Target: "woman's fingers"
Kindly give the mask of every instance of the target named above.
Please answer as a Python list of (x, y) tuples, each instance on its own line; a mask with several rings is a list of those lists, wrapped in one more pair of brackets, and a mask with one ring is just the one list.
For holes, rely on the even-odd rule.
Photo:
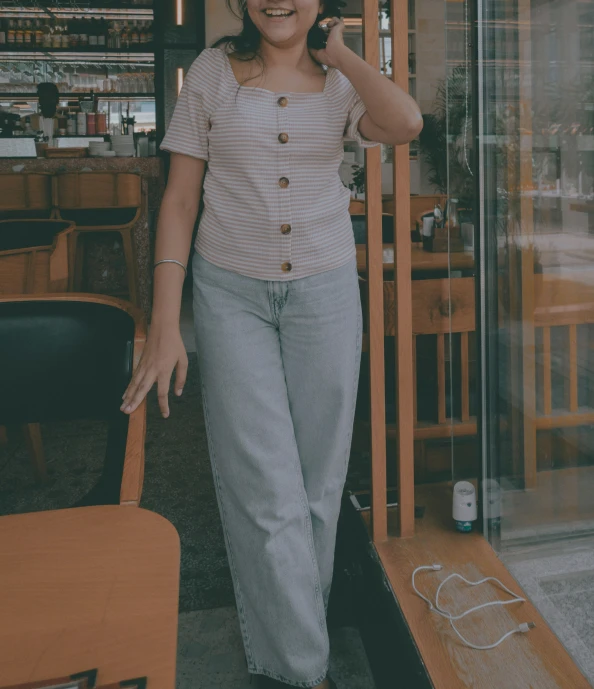
[(168, 397), (170, 381), (170, 376), (165, 376), (161, 375), (158, 380), (158, 399), (159, 407), (163, 417), (168, 419), (169, 415), (169, 404)]
[(146, 376), (143, 380), (126, 406), (123, 410), (124, 412), (129, 414), (135, 411), (145, 398), (152, 387), (155, 379), (151, 376)]
[(147, 371), (145, 367), (141, 365), (137, 370), (123, 396), (123, 403), (121, 407), (122, 412), (127, 407), (139, 388), (147, 374)]
[(177, 364), (176, 369), (175, 392), (177, 396), (181, 396), (186, 382), (187, 377), (188, 365), (188, 360), (187, 356), (185, 356), (179, 360)]

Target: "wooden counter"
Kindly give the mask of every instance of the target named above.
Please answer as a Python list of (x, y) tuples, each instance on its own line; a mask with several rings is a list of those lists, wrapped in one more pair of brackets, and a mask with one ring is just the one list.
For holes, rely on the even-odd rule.
[[(155, 214), (159, 209), (164, 189), (163, 159), (156, 157), (146, 158), (96, 158), (28, 159), (0, 158), (0, 173), (33, 173), (37, 172), (56, 173), (87, 171), (113, 171), (139, 174), (142, 178), (142, 192), (147, 198), (147, 209), (140, 216), (133, 229), (137, 260), (138, 285), (140, 306), (148, 316), (152, 297), (152, 255), (154, 244)], [(106, 240), (89, 240), (87, 254), (89, 282), (88, 291), (95, 293), (120, 295), (121, 291), (126, 291), (125, 268), (121, 247), (116, 247), (113, 237)]]

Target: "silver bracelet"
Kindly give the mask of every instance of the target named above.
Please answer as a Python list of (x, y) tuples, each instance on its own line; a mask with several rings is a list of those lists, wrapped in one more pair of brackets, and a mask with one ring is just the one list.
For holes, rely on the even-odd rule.
[(154, 268), (156, 268), (159, 264), (166, 263), (173, 263), (179, 265), (185, 271), (186, 277), (187, 275), (187, 269), (182, 262), (178, 261), (174, 259), (165, 259), (158, 261), (154, 264)]

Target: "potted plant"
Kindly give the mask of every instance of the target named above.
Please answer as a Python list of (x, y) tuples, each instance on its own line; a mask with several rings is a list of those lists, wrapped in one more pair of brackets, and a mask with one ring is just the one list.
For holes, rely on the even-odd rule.
[(432, 113), (423, 115), (424, 125), (418, 140), (419, 151), (428, 167), (428, 181), (438, 192), (459, 199), (459, 209), (467, 211), (461, 215), (471, 214), (474, 200), (474, 185), (472, 167), (473, 154), (472, 145), (473, 139), (471, 109), (471, 95), (468, 91), (468, 75), (465, 67), (461, 65), (454, 68), (450, 76), (439, 83)]
[(361, 194), (365, 192), (365, 172), (364, 167), (357, 164), (351, 166), (353, 171), (351, 189), (355, 191), (355, 198), (358, 198), (358, 194), (361, 193)]

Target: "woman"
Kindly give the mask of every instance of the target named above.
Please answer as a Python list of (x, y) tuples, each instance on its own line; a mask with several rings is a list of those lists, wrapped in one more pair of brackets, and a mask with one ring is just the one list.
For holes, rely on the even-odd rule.
[[(124, 397), (122, 410), (132, 413), (156, 381), (162, 415), (169, 417), (168, 388), (175, 367), (175, 393), (181, 396), (186, 378), (187, 359), (178, 324), (185, 268), (204, 178), (204, 210), (197, 236), (193, 266), (196, 341), (210, 454), (249, 672), (259, 675), (260, 686), (335, 687), (327, 675), (329, 655), (326, 612), (331, 583), (337, 522), (350, 449), (361, 350), (361, 312), (352, 225), (348, 211), (349, 193), (338, 178), (345, 135), (366, 146), (409, 143), (420, 131), (422, 119), (413, 99), (344, 46), (339, 0), (239, 0), (244, 30), (202, 52), (189, 70), (162, 148), (172, 153), (169, 179), (159, 218), (152, 325), (144, 356)], [(328, 15), (334, 16), (324, 31), (318, 24)]]

